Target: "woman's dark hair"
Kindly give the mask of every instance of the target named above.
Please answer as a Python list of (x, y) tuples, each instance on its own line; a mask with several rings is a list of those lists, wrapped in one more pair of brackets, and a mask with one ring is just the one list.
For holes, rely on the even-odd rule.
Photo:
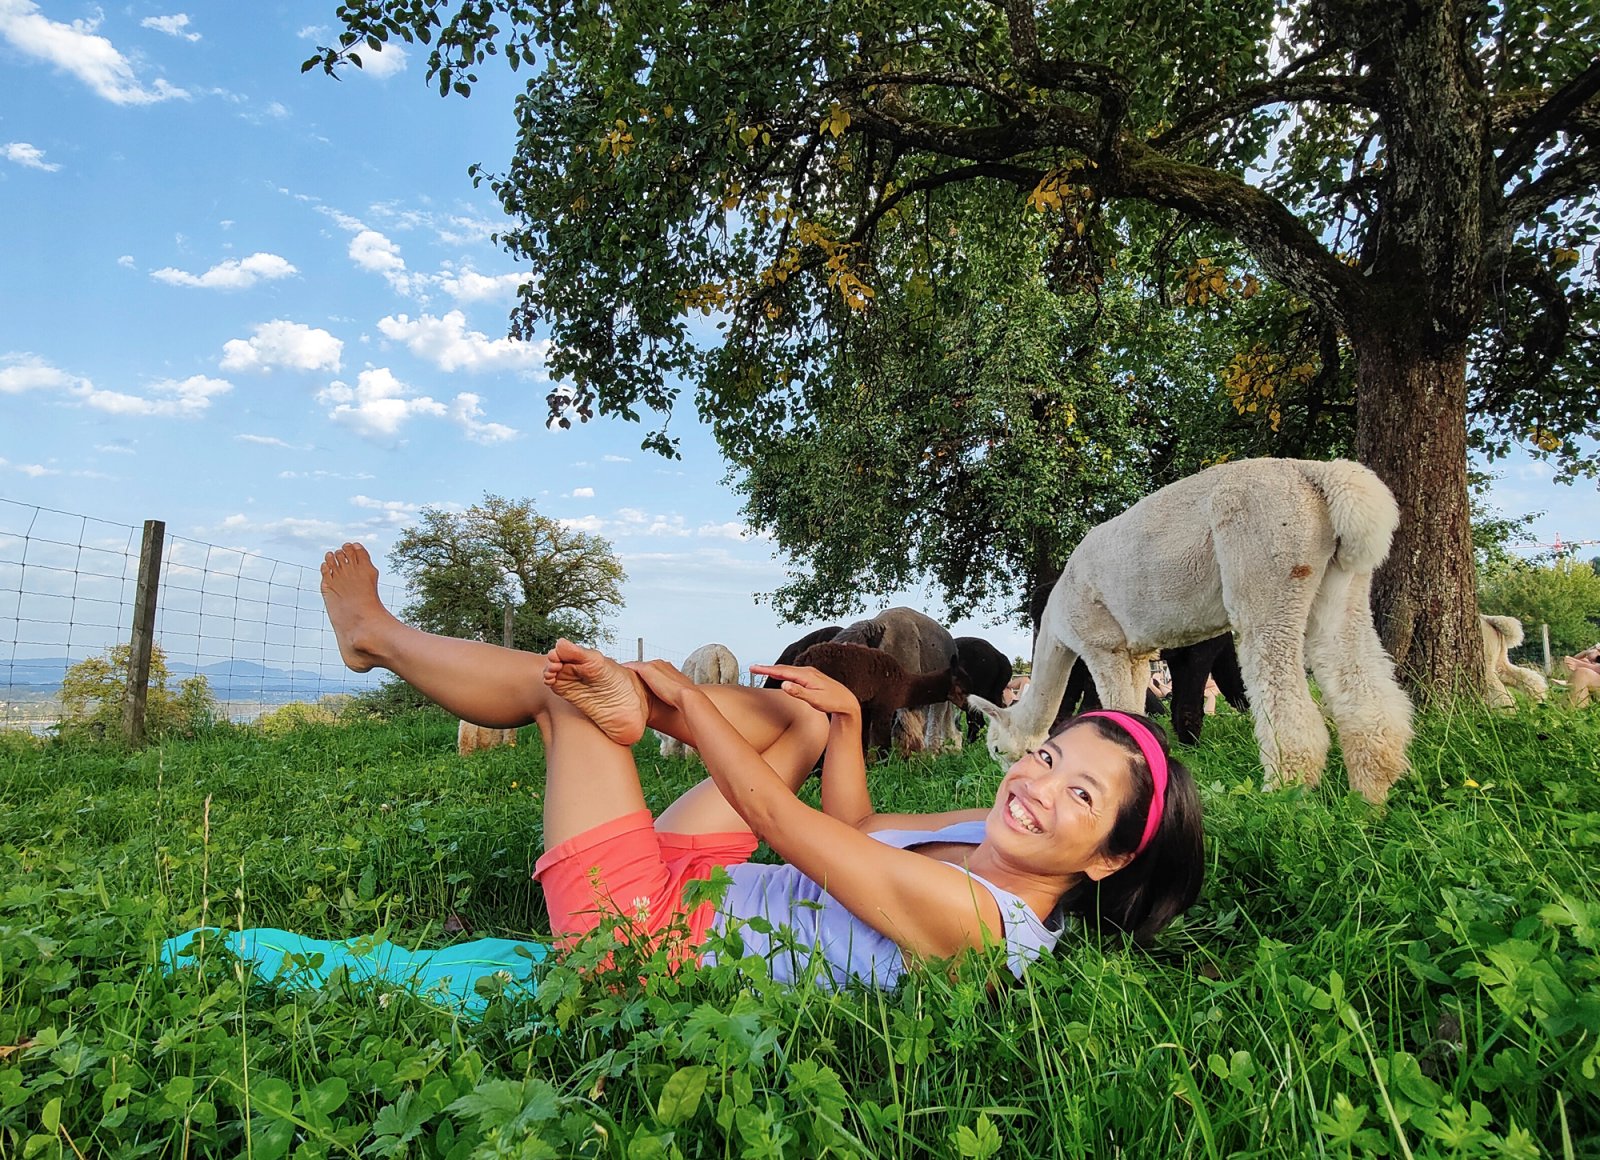
[[(1097, 928), (1123, 931), (1141, 942), (1148, 940), (1196, 901), (1202, 884), (1205, 864), (1201, 802), (1192, 777), (1182, 764), (1171, 757), (1163, 728), (1144, 715), (1125, 714), (1147, 727), (1167, 756), (1168, 778), (1162, 819), (1145, 850), (1119, 870), (1098, 881), (1086, 877), (1063, 895), (1057, 907), (1061, 913), (1076, 915)], [(1090, 716), (1074, 718), (1061, 732), (1079, 727), (1092, 728), (1099, 736), (1118, 745), (1129, 754), (1131, 794), (1122, 803), (1102, 852), (1113, 857), (1136, 851), (1144, 831), (1155, 789), (1150, 768), (1132, 735), (1111, 718)]]

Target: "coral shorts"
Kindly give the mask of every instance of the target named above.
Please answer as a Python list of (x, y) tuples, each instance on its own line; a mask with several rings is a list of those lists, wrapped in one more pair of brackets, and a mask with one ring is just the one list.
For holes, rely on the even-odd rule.
[(706, 902), (687, 914), (681, 891), (688, 880), (709, 878), (713, 868), (747, 862), (757, 846), (756, 836), (749, 831), (697, 834), (658, 832), (649, 810), (641, 810), (598, 825), (546, 851), (537, 861), (533, 875), (544, 890), (554, 936), (565, 944), (596, 928), (604, 913), (622, 917), (621, 933), (659, 938), (677, 918), (687, 917), (687, 949), (700, 947), (715, 916), (714, 906)]

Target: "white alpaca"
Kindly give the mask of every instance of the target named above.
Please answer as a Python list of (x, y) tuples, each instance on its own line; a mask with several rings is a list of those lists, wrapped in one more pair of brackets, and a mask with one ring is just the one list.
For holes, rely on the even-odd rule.
[(458, 726), (458, 755), (463, 756), (480, 751), (505, 746), (515, 746), (517, 737), (517, 728), (496, 728), (480, 726), (465, 720), (460, 720)]
[[(682, 665), (682, 672), (697, 684), (740, 684), (740, 668), (734, 655), (725, 645), (711, 642), (692, 651)], [(678, 739), (658, 734), (660, 741), (660, 753), (662, 757), (686, 757), (696, 752), (693, 747)]]
[(1547, 684), (1542, 674), (1530, 668), (1515, 665), (1509, 660), (1508, 650), (1519, 646), (1525, 640), (1521, 621), (1513, 617), (1480, 615), (1485, 663), (1486, 703), (1493, 708), (1515, 708), (1515, 701), (1506, 685), (1516, 687), (1537, 701), (1544, 701), (1548, 692)]
[(1351, 787), (1377, 803), (1406, 771), (1412, 712), (1374, 629), (1369, 604), (1371, 573), (1385, 558), (1399, 517), (1394, 498), (1374, 473), (1355, 462), (1257, 459), (1221, 464), (1161, 489), (1088, 533), (1072, 553), (1048, 600), (1035, 648), (1030, 687), (1009, 709), (971, 696), (968, 702), (989, 717), (989, 749), (1005, 762), (1044, 742), (1076, 657), (1084, 658), (1105, 707), (1141, 712), (1152, 658), (1160, 648), (1186, 645), (1233, 630), (1269, 788), (1319, 781), (1329, 745), (1328, 729), (1305, 681), (1308, 662), (1339, 733)]

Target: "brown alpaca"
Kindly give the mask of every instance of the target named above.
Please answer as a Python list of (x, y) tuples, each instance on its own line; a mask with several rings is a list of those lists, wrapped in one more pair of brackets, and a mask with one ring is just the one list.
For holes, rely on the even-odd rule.
[(815, 668), (848, 687), (862, 705), (863, 744), (868, 752), (887, 752), (891, 744), (893, 720), (897, 711), (948, 702), (961, 706), (966, 699), (965, 677), (953, 654), (950, 667), (933, 672), (909, 674), (894, 658), (878, 649), (856, 644), (827, 642), (808, 647), (794, 663)]

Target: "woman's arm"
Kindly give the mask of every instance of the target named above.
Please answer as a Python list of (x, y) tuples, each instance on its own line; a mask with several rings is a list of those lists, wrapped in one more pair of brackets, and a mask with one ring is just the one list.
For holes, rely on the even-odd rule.
[(665, 663), (654, 662), (635, 668), (653, 693), (685, 715), (708, 772), (726, 799), (751, 828), (788, 862), (824, 887), (855, 916), (913, 954), (945, 957), (998, 940), (1004, 930), (998, 904), (990, 893), (957, 868), (877, 841), (847, 822), (813, 809), (800, 801), (699, 688)]

